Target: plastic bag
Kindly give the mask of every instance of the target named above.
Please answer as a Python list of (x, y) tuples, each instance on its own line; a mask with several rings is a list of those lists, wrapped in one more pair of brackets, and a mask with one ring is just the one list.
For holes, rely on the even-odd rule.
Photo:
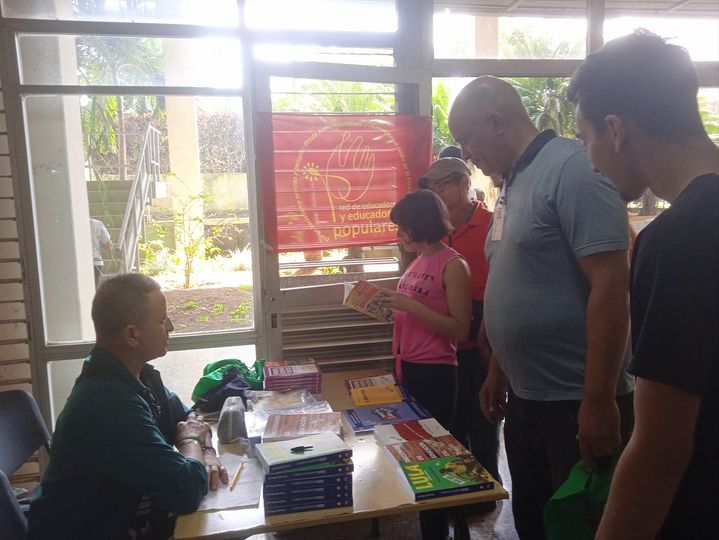
[(582, 461), (578, 462), (571, 471), (567, 479), (554, 494), (545, 507), (544, 512), (545, 531), (547, 540), (589, 540), (593, 539), (602, 516), (605, 504), (607, 500), (612, 477), (618, 458), (618, 452), (613, 457), (596, 460), (597, 465), (594, 471), (587, 470)]
[(247, 410), (253, 410), (272, 408), (283, 408), (297, 406), (307, 403), (312, 403), (316, 401), (312, 394), (306, 390), (299, 389), (282, 392), (278, 391), (265, 391), (249, 390), (244, 393), (247, 403)]
[(196, 384), (191, 396), (193, 401), (197, 402), (199, 397), (205, 395), (208, 391), (222, 380), (226, 371), (232, 367), (237, 369), (241, 377), (248, 385), (251, 389), (262, 389), (263, 383), (263, 368), (265, 360), (263, 359), (257, 360), (250, 368), (240, 360), (236, 359), (225, 359), (205, 365), (203, 375)]

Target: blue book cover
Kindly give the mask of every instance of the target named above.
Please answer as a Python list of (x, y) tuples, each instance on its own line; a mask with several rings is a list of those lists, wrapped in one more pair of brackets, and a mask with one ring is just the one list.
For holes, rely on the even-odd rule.
[(395, 423), (430, 418), (431, 416), (420, 404), (413, 399), (408, 397), (403, 402), (384, 405), (363, 407), (359, 408), (349, 409), (343, 412), (351, 428), (355, 433), (360, 432), (372, 431), (376, 425), (394, 424)]
[(351, 498), (353, 494), (351, 483), (298, 489), (291, 492), (266, 492), (262, 495), (266, 506), (271, 506), (291, 504), (307, 501), (327, 500), (344, 499)]
[(279, 492), (292, 491), (296, 489), (302, 489), (308, 487), (318, 487), (341, 484), (351, 484), (352, 480), (352, 473), (327, 476), (321, 476), (317, 478), (307, 478), (298, 480), (280, 481), (264, 482), (264, 486), (265, 492)]
[(334, 476), (353, 472), (355, 466), (350, 458), (345, 460), (314, 464), (269, 474), (266, 474), (264, 479), (266, 484), (286, 483), (288, 481), (296, 481), (304, 479), (315, 479), (325, 476)]

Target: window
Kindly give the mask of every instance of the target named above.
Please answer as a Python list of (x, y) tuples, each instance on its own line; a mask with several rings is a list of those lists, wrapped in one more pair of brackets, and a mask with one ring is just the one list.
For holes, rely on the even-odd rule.
[(534, 16), (505, 16), (502, 12), (476, 15), (453, 11), (448, 9), (434, 14), (434, 58), (485, 58), (508, 59), (578, 59), (584, 57), (586, 49), (586, 19), (581, 17), (571, 18), (561, 18)]
[(178, 23), (217, 26), (237, 26), (239, 22), (239, 12), (236, 0), (174, 0), (167, 2), (152, 0), (121, 0), (102, 2), (91, 0), (0, 0), (3, 16), (15, 18), (103, 21), (171, 23)]
[[(168, 38), (73, 35), (19, 34), (18, 39), (22, 83), (40, 85), (66, 84), (70, 85), (121, 86), (195, 86), (225, 88), (238, 88), (242, 86), (241, 53), (239, 40), (227, 38), (180, 39)], [(62, 61), (58, 63), (58, 54)]]
[(394, 32), (397, 28), (397, 15), (394, 0), (307, 0), (300, 2), (293, 0), (246, 0), (246, 15), (248, 27), (259, 29), (284, 29), (365, 32)]

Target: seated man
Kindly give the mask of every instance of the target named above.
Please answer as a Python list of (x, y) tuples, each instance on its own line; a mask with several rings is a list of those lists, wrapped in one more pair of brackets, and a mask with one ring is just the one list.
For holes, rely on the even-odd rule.
[(167, 315), (165, 298), (155, 280), (140, 274), (124, 274), (108, 280), (100, 286), (93, 301), (92, 316), (96, 333), (96, 345), (87, 359), (57, 423), (49, 464), (42, 481), (39, 496), (32, 502), (29, 518), (29, 538), (166, 538), (172, 535), (174, 523), (171, 514), (193, 512), (209, 488), (216, 490), (219, 478), (227, 484), (227, 474), (211, 445), (211, 432), (201, 417), (189, 412), (176, 395), (165, 388), (158, 372), (148, 362), (166, 354), (169, 335), (174, 326)]

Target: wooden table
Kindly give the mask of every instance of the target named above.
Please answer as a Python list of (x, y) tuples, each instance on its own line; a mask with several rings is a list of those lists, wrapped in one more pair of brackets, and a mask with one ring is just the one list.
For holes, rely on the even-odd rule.
[[(439, 498), (416, 503), (400, 479), (396, 468), (380, 446), (376, 444), (372, 433), (355, 436), (343, 418), (346, 442), (353, 448), (353, 461), (355, 466), (353, 476), (353, 507), (295, 513), (276, 516), (265, 516), (262, 500), (258, 507), (194, 513), (178, 517), (175, 532), (175, 539), (211, 538), (215, 539), (245, 537), (257, 534), (342, 522), (360, 520), (421, 510), (499, 500), (508, 498), (508, 492), (497, 482), (492, 490)], [(353, 406), (343, 383), (347, 379), (386, 374), (384, 370), (375, 369), (324, 373), (322, 382), (323, 396), (337, 412)]]

